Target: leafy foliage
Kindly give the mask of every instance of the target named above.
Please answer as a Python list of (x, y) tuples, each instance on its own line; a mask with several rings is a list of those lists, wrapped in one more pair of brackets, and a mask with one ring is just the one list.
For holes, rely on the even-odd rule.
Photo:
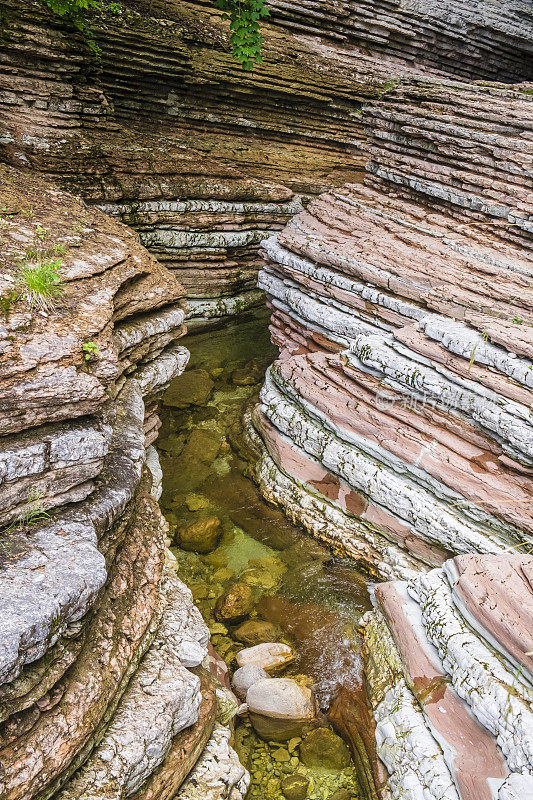
[(85, 360), (88, 361), (95, 359), (101, 355), (100, 351), (96, 343), (92, 341), (87, 341), (89, 342), (84, 343), (82, 347), (84, 355)]
[(233, 55), (241, 64), (243, 68), (248, 71), (253, 69), (254, 64), (262, 63), (261, 48), (263, 41), (259, 26), (260, 19), (270, 15), (263, 0), (214, 0), (214, 5), (225, 12), (223, 16), (230, 21), (230, 39)]
[[(246, 71), (253, 70), (254, 64), (262, 63), (261, 50), (263, 40), (259, 25), (260, 19), (270, 15), (263, 0), (213, 0), (215, 6), (224, 12), (223, 17), (230, 22), (230, 39), (233, 55)], [(88, 20), (91, 13), (106, 13), (119, 14), (121, 10), (120, 2), (104, 0), (41, 0), (42, 3), (54, 13), (69, 20), (85, 35), (88, 46), (99, 56), (101, 52), (94, 39)]]
[(87, 20), (88, 15), (91, 11), (98, 13), (112, 13), (116, 14), (120, 12), (120, 4), (116, 2), (107, 2), (104, 0), (42, 0), (40, 1), (54, 13), (69, 20), (85, 37), (89, 47), (96, 55), (100, 55), (101, 51), (94, 39), (91, 29)]
[[(43, 496), (42, 492), (31, 490), (26, 501), (19, 514), (19, 518), (14, 522), (0, 532), (0, 536), (4, 536), (15, 531), (20, 532), (30, 528), (39, 522), (49, 518), (50, 516), (43, 508), (42, 500)], [(2, 549), (2, 544), (0, 541), (0, 549)]]

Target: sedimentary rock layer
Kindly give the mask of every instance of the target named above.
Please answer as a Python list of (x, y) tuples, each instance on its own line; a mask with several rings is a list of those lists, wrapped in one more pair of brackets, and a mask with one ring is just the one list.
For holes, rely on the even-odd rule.
[(532, 515), (533, 419), (530, 406), (533, 381), (531, 209), (532, 123), (529, 85), (507, 88), (416, 80), (404, 82), (362, 112), (367, 125), (368, 174), (363, 185), (349, 185), (315, 199), (282, 232), (263, 242), (266, 265), (258, 277), (272, 311), (271, 333), (281, 355), (268, 371), (257, 408), (248, 416), (248, 436), (258, 455), (256, 474), (263, 492), (315, 535), (382, 577), (403, 578), (376, 587), (377, 610), (370, 615), (365, 628), (366, 672), (376, 728), (377, 753), (389, 773), (380, 786), (384, 797), (450, 800), (503, 800), (533, 796), (533, 718), (531, 712), (531, 555)]
[[(379, 608), (367, 621), (365, 637), (369, 691), (377, 724), (376, 735), (378, 754), (391, 774), (387, 784), (392, 797), (415, 797), (417, 792), (443, 799), (529, 797), (533, 790), (533, 728), (531, 675), (527, 668), (516, 670), (517, 646), (507, 649), (509, 624), (525, 626), (533, 608), (533, 597), (530, 580), (531, 556), (461, 556), (407, 583), (399, 582), (381, 584), (376, 593)], [(488, 617), (479, 606), (464, 615), (456, 601), (459, 584), (464, 592), (485, 595), (490, 611)], [(523, 661), (531, 639), (529, 632), (519, 644), (519, 656)], [(505, 605), (498, 602), (498, 594), (506, 597)]]
[(378, 194), (374, 189), (352, 186), (312, 202), (281, 234), (263, 243), (268, 265), (259, 277), (272, 308), (272, 336), (281, 349), (280, 360), (269, 370), (254, 421), (277, 467), (366, 527), (383, 534), (392, 553), (396, 544), (427, 564), (441, 564), (448, 552), (495, 552), (520, 541), (533, 530), (530, 504), (533, 433), (530, 405), (531, 370), (530, 276), (533, 263), (524, 252), (488, 233), (469, 235), (450, 216)]
[[(197, 326), (247, 309), (261, 301), (254, 284), (259, 264), (258, 243), (267, 234), (280, 229), (309, 197), (359, 177), (368, 155), (361, 148), (370, 130), (385, 135), (387, 111), (368, 114), (364, 125), (360, 111), (368, 101), (381, 101), (401, 79), (451, 73), (469, 78), (531, 79), (530, 21), (519, 0), (509, 8), (478, 13), (462, 0), (450, 0), (444, 8), (428, 0), (412, 5), (371, 0), (352, 9), (349, 4), (273, 2), (270, 17), (263, 21), (264, 60), (259, 69), (244, 73), (229, 53), (227, 24), (209, 2), (125, 2), (119, 12), (91, 20), (91, 29), (101, 53), (97, 57), (65, 18), (54, 17), (35, 2), (17, 3), (6, 0), (1, 29), (5, 46), (0, 69), (0, 141), (4, 161), (43, 172), (138, 230), (145, 245), (171, 269), (175, 269), (190, 298), (189, 315)], [(421, 90), (426, 103), (443, 104), (453, 114), (454, 91), (437, 84)], [(465, 117), (472, 101), (466, 94), (458, 113), (467, 129), (475, 126)], [(395, 165), (379, 163), (379, 175), (392, 171)], [(408, 90), (412, 106), (420, 101)]]
[[(206, 660), (209, 633), (186, 588), (165, 565), (165, 538), (167, 527), (155, 500), (160, 492), (160, 469), (149, 446), (158, 433), (157, 400), (172, 378), (186, 367), (188, 352), (177, 341), (184, 332), (183, 287), (141, 245), (135, 233), (45, 182), (2, 166), (1, 206), (3, 319), (1, 325), (0, 506), (4, 528), (0, 532), (0, 795), (6, 800), (57, 797), (95, 798), (151, 797), (156, 786), (162, 798), (175, 793), (202, 752), (215, 721), (214, 691), (206, 674), (202, 680), (190, 671)], [(28, 281), (45, 268), (53, 279), (28, 300)]]
[(399, 0), (363, 0), (354, 7), (351, 3), (304, 2), (296, 4), (279, 0), (271, 0), (269, 7), (276, 23), (302, 33), (327, 36), (337, 42), (363, 46), (366, 52), (388, 56), (404, 62), (425, 65), (451, 75), (469, 78), (483, 77), (495, 80), (513, 80), (533, 76), (531, 39), (533, 35), (530, 8), (526, 0), (511, 4), (485, 3), (482, 8), (466, 0), (438, 3), (431, 0), (420, 0), (410, 3)]
[(191, 299), (190, 314), (200, 322), (246, 309), (261, 299), (254, 286), (259, 265), (258, 244), (265, 235), (281, 228), (301, 206), (300, 198), (356, 177), (362, 164), (358, 149), (363, 128), (356, 112), (366, 98), (377, 97), (387, 80), (387, 70), (355, 75), (357, 60), (273, 29), (267, 35), (265, 67), (259, 72), (245, 74), (227, 51), (227, 26), (211, 7), (177, 4), (124, 6), (120, 16), (96, 21), (93, 27), (103, 53), (97, 61), (65, 22), (30, 4), (25, 8), (7, 5), (4, 33), (10, 42), (2, 80), (6, 91), (0, 114), (4, 158), (17, 166), (50, 174), (64, 187), (80, 194), (137, 229), (144, 244), (178, 274)]

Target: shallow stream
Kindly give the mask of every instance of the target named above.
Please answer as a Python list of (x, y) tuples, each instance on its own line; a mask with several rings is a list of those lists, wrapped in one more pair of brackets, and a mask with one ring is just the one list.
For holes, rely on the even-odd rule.
[[(249, 478), (241, 421), (244, 409), (256, 400), (266, 368), (277, 355), (268, 338), (268, 319), (264, 310), (243, 322), (234, 322), (218, 330), (196, 334), (183, 340), (192, 355), (186, 372), (175, 381), (165, 396), (160, 435), (157, 442), (164, 478), (161, 505), (170, 525), (171, 534), (184, 525), (204, 519), (207, 532), (220, 520), (218, 544), (204, 555), (177, 547), (171, 548), (179, 563), (179, 575), (191, 589), (197, 605), (211, 630), (212, 643), (232, 672), (237, 652), (255, 641), (242, 641), (243, 635), (214, 617), (216, 599), (237, 580), (252, 587), (254, 607), (247, 619), (263, 624), (254, 627), (270, 641), (289, 643), (298, 653), (297, 660), (289, 666), (283, 675), (307, 676), (315, 689), (324, 725), (335, 725), (349, 739), (357, 739), (357, 733), (339, 727), (339, 717), (359, 714), (362, 699), (359, 618), (370, 606), (368, 581), (349, 561), (337, 558), (263, 500), (256, 485)], [(345, 800), (370, 796), (362, 788), (360, 758), (341, 770), (330, 765), (302, 763), (298, 737), (285, 744), (269, 744), (259, 739), (245, 716), (236, 721), (235, 748), (253, 778), (248, 798), (282, 799), (281, 782), (290, 775), (303, 775), (310, 781), (306, 796), (310, 800)]]

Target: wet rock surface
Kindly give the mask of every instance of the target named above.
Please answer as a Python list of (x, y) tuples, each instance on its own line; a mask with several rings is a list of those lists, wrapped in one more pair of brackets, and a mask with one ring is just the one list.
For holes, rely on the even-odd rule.
[(268, 678), (254, 682), (247, 692), (246, 701), (254, 729), (264, 739), (268, 741), (287, 741), (308, 731), (316, 719), (316, 703), (312, 692), (307, 686), (302, 686), (291, 678)]
[(215, 606), (215, 617), (219, 620), (228, 623), (234, 623), (238, 622), (248, 615), (252, 610), (254, 605), (253, 592), (250, 586), (244, 583), (236, 582), (222, 595), (219, 597)]
[(236, 669), (232, 678), (232, 686), (236, 694), (242, 701), (246, 701), (246, 698), (248, 690), (255, 682), (261, 679), (268, 678), (267, 672), (259, 666), (251, 664), (248, 664)]
[(202, 553), (207, 553), (214, 549), (220, 538), (222, 531), (220, 519), (213, 515), (180, 526), (176, 531), (176, 536), (179, 546), (186, 550)]
[[(305, 701), (307, 719), (282, 719), (290, 713), (277, 702), (277, 717), (255, 712), (233, 717), (236, 738), (235, 747), (251, 776), (249, 797), (283, 798), (282, 781), (293, 774), (308, 787), (307, 795), (314, 800), (326, 800), (337, 789), (343, 786), (352, 798), (359, 797), (358, 777), (351, 760), (345, 768), (325, 770), (322, 766), (305, 766), (299, 755), (301, 736), (317, 723), (316, 691), (326, 711), (342, 682), (358, 682), (361, 666), (357, 653), (357, 634), (352, 623), (353, 609), (366, 608), (365, 582), (349, 564), (332, 559), (331, 554), (293, 528), (279, 512), (263, 503), (252, 483), (243, 476), (248, 464), (243, 458), (245, 443), (240, 434), (242, 409), (259, 387), (258, 358), (262, 371), (271, 357), (261, 319), (219, 334), (228, 338), (217, 343), (208, 333), (187, 337), (192, 369), (205, 369), (216, 384), (205, 404), (183, 409), (166, 407), (160, 442), (164, 476), (162, 503), (172, 531), (178, 528), (183, 520), (213, 514), (221, 520), (223, 535), (215, 549), (207, 554), (189, 552), (173, 546), (181, 578), (187, 582), (210, 630), (213, 644), (226, 662), (232, 675), (232, 688), (242, 702), (257, 684), (266, 679), (268, 691), (262, 696), (272, 713), (272, 685), (285, 680), (296, 695)], [(193, 491), (177, 489), (174, 480), (176, 455), (187, 442), (201, 440), (191, 434), (197, 429), (207, 431), (222, 444), (210, 453), (209, 471)], [(258, 645), (283, 651), (283, 676), (273, 678), (257, 666), (238, 667), (239, 660)], [(247, 586), (246, 596), (252, 600), (245, 621), (235, 623), (217, 618), (217, 610), (236, 585)], [(195, 463), (205, 464), (206, 448), (188, 449)], [(343, 607), (345, 591), (355, 605)], [(296, 652), (297, 658), (287, 663), (285, 654)], [(253, 719), (268, 741), (261, 738), (252, 724)], [(168, 450), (168, 439), (173, 440), (173, 451)], [(239, 382), (232, 380), (237, 370)]]
[(300, 753), (302, 762), (308, 766), (322, 766), (327, 769), (342, 769), (348, 766), (350, 762), (350, 754), (346, 745), (340, 737), (328, 729), (323, 728), (319, 728), (314, 731), (310, 732), (303, 740), (300, 746)]
[(263, 669), (272, 676), (283, 671), (290, 664), (296, 659), (296, 652), (288, 645), (270, 642), (268, 643), (262, 643), (242, 650), (238, 653), (236, 661), (239, 667), (248, 665), (257, 666)]

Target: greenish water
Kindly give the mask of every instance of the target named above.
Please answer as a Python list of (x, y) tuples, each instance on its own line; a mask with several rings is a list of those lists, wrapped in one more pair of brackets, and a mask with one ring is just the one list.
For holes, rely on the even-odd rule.
[[(183, 340), (192, 355), (187, 371), (171, 388), (164, 401), (184, 403), (182, 408), (165, 405), (162, 417), (163, 424), (157, 444), (164, 474), (162, 507), (173, 532), (180, 525), (215, 515), (220, 519), (223, 533), (217, 547), (204, 556), (175, 547), (171, 549), (179, 563), (179, 575), (191, 588), (195, 601), (211, 630), (213, 645), (232, 670), (236, 653), (246, 645), (236, 640), (233, 630), (214, 619), (215, 600), (238, 579), (251, 587), (255, 604), (249, 619), (268, 621), (277, 627), (276, 640), (291, 644), (298, 653), (297, 661), (284, 673), (310, 676), (326, 723), (328, 712), (342, 690), (349, 697), (361, 692), (361, 665), (358, 620), (370, 606), (367, 581), (349, 561), (335, 557), (263, 500), (255, 484), (246, 475), (248, 470), (241, 421), (245, 407), (256, 400), (265, 370), (278, 353), (269, 342), (266, 313), (260, 313), (246, 322), (232, 323), (222, 329), (201, 333)], [(282, 799), (280, 782), (290, 774), (304, 774), (310, 781), (308, 800), (344, 800), (363, 796), (359, 790), (355, 764), (341, 771), (305, 767), (299, 760), (297, 743), (290, 752), (286, 746), (265, 743), (256, 736), (246, 719), (237, 722), (236, 749), (253, 776), (248, 798)]]

